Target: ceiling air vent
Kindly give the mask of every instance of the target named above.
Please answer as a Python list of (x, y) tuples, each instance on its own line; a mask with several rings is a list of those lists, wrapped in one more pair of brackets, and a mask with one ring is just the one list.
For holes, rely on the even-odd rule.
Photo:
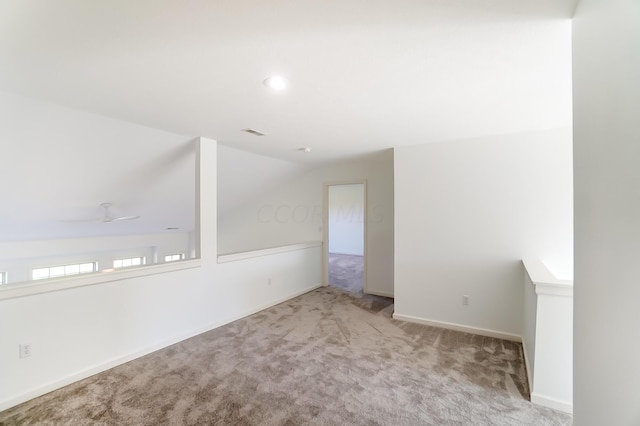
[(266, 134), (264, 133), (259, 131), (251, 128), (245, 128), (247, 129), (242, 129), (242, 131), (258, 136), (263, 136)]

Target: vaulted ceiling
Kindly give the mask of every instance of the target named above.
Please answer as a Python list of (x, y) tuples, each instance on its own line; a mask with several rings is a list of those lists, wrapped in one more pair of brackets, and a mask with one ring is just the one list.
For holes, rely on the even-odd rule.
[[(311, 167), (397, 146), (566, 127), (571, 124), (571, 26), (572, 0), (243, 0), (210, 0), (168, 1), (142, 0), (66, 1), (7, 0), (0, 2), (0, 91), (17, 94), (186, 136), (184, 140), (198, 136), (213, 138), (223, 144)], [(265, 86), (262, 80), (278, 73), (290, 82), (286, 89), (278, 93)], [(113, 160), (104, 179), (129, 173)], [(2, 161), (6, 173), (19, 174), (24, 163)], [(241, 130), (251, 127), (267, 134), (258, 137)], [(92, 149), (109, 149), (109, 141), (99, 137), (101, 145)], [(33, 156), (33, 168), (47, 159)], [(168, 208), (158, 202), (150, 211)], [(17, 141), (2, 140), (3, 149)], [(312, 147), (311, 154), (299, 150), (304, 147)]]
[[(560, 127), (570, 124), (570, 19), (572, 0), (288, 0), (92, 1), (59, 1), (7, 0), (0, 3), (0, 90), (22, 94), (180, 134), (211, 137), (222, 143), (293, 161), (323, 162), (394, 146)], [(263, 85), (264, 79), (276, 73), (289, 79), (289, 88), (276, 94)], [(240, 131), (250, 126), (267, 134), (260, 138)], [(304, 156), (297, 148), (312, 146), (313, 154)]]

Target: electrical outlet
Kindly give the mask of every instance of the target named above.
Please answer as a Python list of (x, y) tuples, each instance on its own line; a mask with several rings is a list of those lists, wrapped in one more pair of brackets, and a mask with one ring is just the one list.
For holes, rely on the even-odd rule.
[(469, 296), (467, 295), (463, 295), (462, 298), (462, 304), (466, 306), (467, 305), (469, 305)]
[(32, 354), (32, 344), (30, 343), (23, 343), (19, 345), (19, 357), (22, 358), (26, 358), (31, 356)]

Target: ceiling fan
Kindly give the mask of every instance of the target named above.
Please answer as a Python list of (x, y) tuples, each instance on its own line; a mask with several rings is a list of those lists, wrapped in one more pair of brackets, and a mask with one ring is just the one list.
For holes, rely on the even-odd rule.
[(102, 222), (111, 222), (125, 220), (132, 220), (140, 218), (140, 216), (139, 215), (133, 216), (126, 216), (114, 217), (109, 214), (109, 209), (112, 205), (112, 203), (102, 203), (101, 206), (105, 209), (105, 213), (103, 219), (102, 217)]
[(99, 221), (105, 223), (113, 222), (117, 221), (132, 220), (138, 219), (142, 216), (137, 215), (135, 216), (111, 216), (109, 210), (112, 205), (112, 203), (105, 202), (100, 204), (101, 207), (104, 208), (104, 214), (103, 218), (91, 219), (67, 220), (66, 222), (90, 222)]

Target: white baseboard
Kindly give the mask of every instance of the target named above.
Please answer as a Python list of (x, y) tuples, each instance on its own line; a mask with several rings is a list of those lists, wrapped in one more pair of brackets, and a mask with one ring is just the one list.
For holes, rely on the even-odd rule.
[(111, 359), (103, 363), (88, 368), (68, 376), (31, 389), (21, 394), (9, 399), (0, 402), (0, 412), (73, 383), (115, 367), (169, 346), (243, 318), (307, 293), (321, 287), (321, 283), (312, 286), (244, 312), (229, 318), (215, 322), (203, 327), (182, 335), (171, 338), (125, 355)]
[(573, 404), (570, 402), (560, 400), (550, 397), (538, 394), (535, 392), (531, 394), (531, 402), (534, 404), (546, 407), (565, 412), (565, 413), (573, 414)]
[(458, 324), (422, 318), (413, 316), (394, 313), (393, 318), (398, 320), (426, 325), (453, 330), (480, 335), (517, 342), (522, 342), (522, 337), (518, 335), (493, 330)]

